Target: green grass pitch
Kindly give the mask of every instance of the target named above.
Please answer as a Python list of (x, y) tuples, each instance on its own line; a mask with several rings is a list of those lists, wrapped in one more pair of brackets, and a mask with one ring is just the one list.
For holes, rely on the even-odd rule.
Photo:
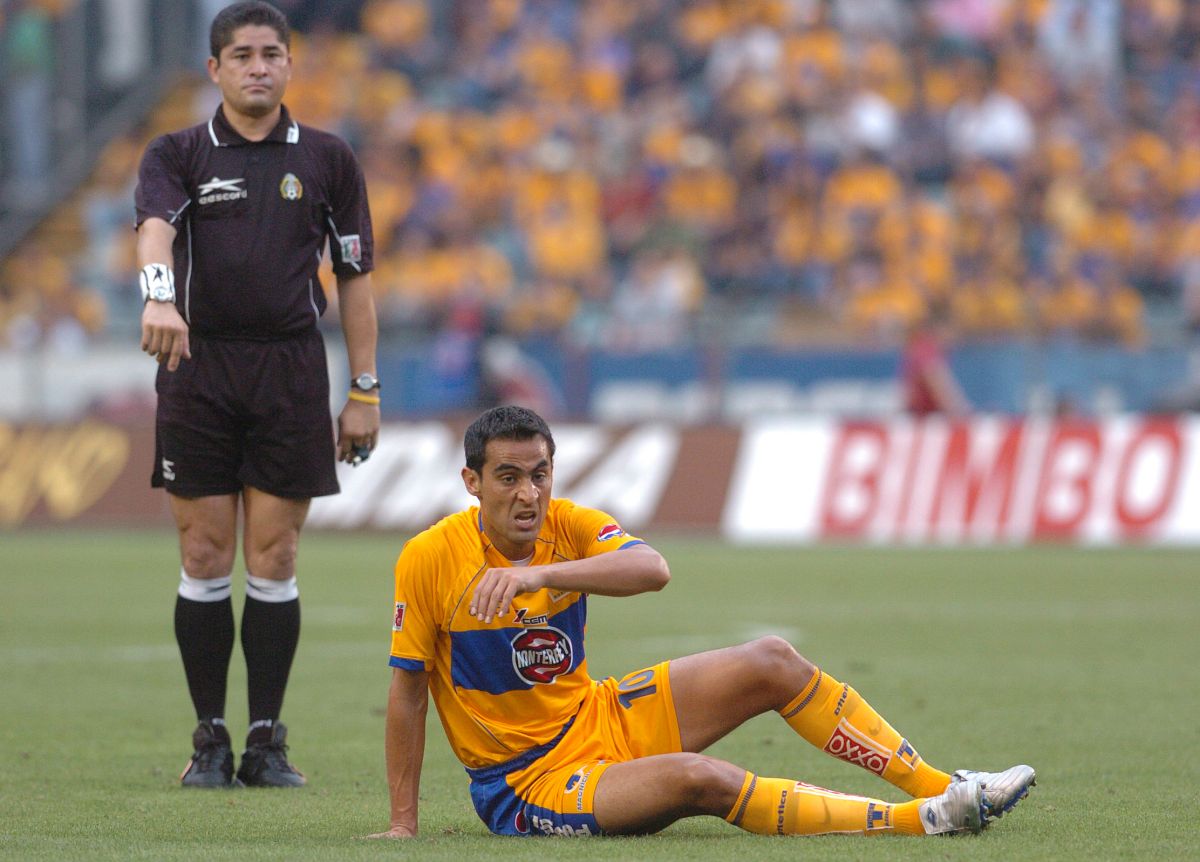
[[(0, 536), (0, 857), (15, 859), (448, 859), (928, 859), (1197, 859), (1194, 795), (1200, 752), (1195, 720), (1200, 706), (1200, 570), (1194, 550), (1078, 550), (1061, 548), (970, 550), (735, 548), (709, 540), (668, 537), (654, 541), (672, 563), (673, 581), (662, 593), (628, 599), (592, 599), (588, 657), (593, 676), (615, 675), (672, 656), (728, 645), (765, 633), (783, 634), (814, 662), (857, 687), (930, 761), (943, 768), (999, 769), (1023, 760), (1038, 768), (1040, 786), (1013, 812), (979, 837), (919, 840), (898, 837), (783, 839), (747, 835), (712, 817), (680, 822), (658, 836), (634, 839), (533, 841), (489, 837), (469, 806), (465, 775), (450, 754), (433, 713), (422, 790), (422, 836), (409, 844), (365, 842), (360, 836), (387, 826), (382, 743), (393, 566), (399, 537), (309, 533), (301, 544), (303, 635), (285, 707), (295, 761), (311, 779), (304, 791), (183, 792), (177, 785), (193, 722), (170, 624), (178, 567), (173, 535), (163, 532), (23, 532)], [(875, 777), (813, 750), (772, 715), (746, 724), (710, 751), (756, 771), (899, 801), (903, 795)], [(228, 715), (236, 741), (245, 731), (244, 667), (235, 651)]]

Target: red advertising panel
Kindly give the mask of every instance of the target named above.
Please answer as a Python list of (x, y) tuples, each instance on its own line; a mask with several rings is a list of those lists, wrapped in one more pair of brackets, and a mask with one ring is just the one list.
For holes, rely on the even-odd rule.
[[(893, 420), (865, 421), (780, 417), (743, 426), (690, 427), (658, 423), (619, 427), (585, 424), (556, 426), (555, 493), (610, 512), (626, 529), (708, 531), (741, 542), (916, 544), (1115, 543), (1200, 544), (1200, 418), (1124, 416), (1102, 421), (1051, 421), (982, 417), (960, 422)], [(112, 422), (97, 418), (64, 425), (0, 425), (0, 529), (59, 524), (138, 526), (170, 524), (165, 495), (148, 487), (154, 446), (151, 422)], [(388, 424), (372, 459), (357, 469), (339, 465), (342, 493), (314, 501), (308, 525), (320, 529), (375, 529), (412, 533), (473, 502), (462, 485), (461, 424), (430, 422)]]

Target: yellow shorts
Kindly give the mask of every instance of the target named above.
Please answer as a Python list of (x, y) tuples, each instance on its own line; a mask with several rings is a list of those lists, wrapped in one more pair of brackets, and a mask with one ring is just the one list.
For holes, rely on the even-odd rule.
[(601, 834), (593, 814), (594, 791), (603, 772), (614, 763), (681, 750), (679, 731), (670, 685), (667, 661), (617, 679), (609, 678), (597, 683), (558, 738), (501, 765), (480, 770), (470, 770), (472, 799), (481, 818), (493, 833), (508, 835), (550, 835), (581, 836)]

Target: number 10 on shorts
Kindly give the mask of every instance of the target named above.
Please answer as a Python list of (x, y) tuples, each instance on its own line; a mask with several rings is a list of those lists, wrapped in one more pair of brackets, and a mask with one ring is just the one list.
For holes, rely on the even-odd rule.
[(632, 674), (621, 680), (617, 687), (618, 693), (618, 701), (622, 707), (629, 709), (635, 699), (654, 694), (657, 690), (657, 685), (652, 683), (656, 672), (652, 667)]

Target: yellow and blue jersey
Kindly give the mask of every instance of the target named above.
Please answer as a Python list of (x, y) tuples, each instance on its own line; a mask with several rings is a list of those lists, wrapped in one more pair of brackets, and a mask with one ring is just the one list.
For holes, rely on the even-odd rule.
[[(463, 764), (473, 770), (506, 763), (518, 755), (558, 739), (595, 684), (588, 673), (584, 645), (587, 595), (546, 589), (516, 596), (514, 608), (487, 624), (470, 615), (470, 598), (480, 575), (488, 569), (513, 565), (487, 540), (477, 506), (447, 517), (409, 541), (401, 552), (395, 568), (395, 603), (390, 665), (396, 668), (430, 671), (430, 691), (452, 749)], [(538, 537), (530, 566), (582, 559), (642, 544), (642, 540), (626, 534), (611, 515), (561, 499), (553, 499)]]

